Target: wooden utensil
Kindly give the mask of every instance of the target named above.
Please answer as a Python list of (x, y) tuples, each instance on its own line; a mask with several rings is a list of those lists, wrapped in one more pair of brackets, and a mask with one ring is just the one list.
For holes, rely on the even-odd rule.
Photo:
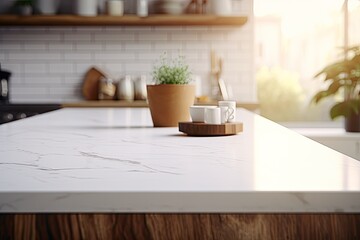
[(98, 94), (99, 82), (101, 78), (102, 77), (106, 77), (106, 74), (97, 68), (95, 67), (91, 67), (87, 72), (84, 79), (83, 83), (82, 90), (83, 95), (86, 100), (98, 100)]

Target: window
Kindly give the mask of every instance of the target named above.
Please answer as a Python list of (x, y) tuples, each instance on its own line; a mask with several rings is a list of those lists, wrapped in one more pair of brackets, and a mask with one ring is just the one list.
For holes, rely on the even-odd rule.
[[(311, 98), (319, 89), (324, 87), (322, 80), (313, 78), (321, 69), (342, 56), (341, 48), (346, 44), (350, 46), (360, 44), (360, 0), (306, 0), (302, 1), (294, 0), (254, 0), (255, 30), (255, 42), (256, 76), (259, 101), (261, 105), (261, 114), (273, 120), (282, 122), (295, 121), (330, 121), (329, 110), (334, 101), (326, 100), (317, 105), (311, 104)], [(343, 20), (348, 13), (348, 24)]]

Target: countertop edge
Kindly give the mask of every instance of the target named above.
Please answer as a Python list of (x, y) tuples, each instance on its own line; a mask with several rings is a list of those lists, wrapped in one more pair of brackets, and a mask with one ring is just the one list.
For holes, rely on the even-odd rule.
[(356, 191), (340, 192), (220, 192), (137, 192), (84, 192), (80, 193), (74, 192), (39, 192), (17, 193), (0, 193), (0, 213), (23, 213), (56, 212), (69, 213), (74, 212), (93, 213), (97, 212), (106, 213), (216, 213), (360, 213), (360, 192)]

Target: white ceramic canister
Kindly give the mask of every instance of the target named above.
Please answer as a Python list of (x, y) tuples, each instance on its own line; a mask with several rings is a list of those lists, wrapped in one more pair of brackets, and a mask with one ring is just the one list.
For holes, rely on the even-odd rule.
[(146, 87), (147, 83), (146, 77), (145, 75), (141, 75), (138, 79), (135, 80), (134, 84), (135, 100), (146, 100), (147, 98), (147, 91)]
[(75, 8), (76, 12), (76, 14), (84, 16), (96, 16), (97, 14), (98, 1), (96, 0), (76, 0)]
[(122, 100), (133, 101), (134, 99), (134, 84), (131, 78), (131, 76), (127, 75), (122, 80), (121, 78), (118, 84), (117, 93), (118, 100)]
[(48, 15), (52, 15), (57, 13), (59, 7), (60, 1), (61, 0), (36, 0), (36, 10), (41, 14)]
[(137, 0), (137, 15), (141, 17), (145, 17), (148, 16), (148, 0)]
[(122, 0), (108, 0), (106, 3), (106, 11), (108, 15), (115, 16), (123, 16), (124, 14), (124, 1)]
[(231, 15), (232, 13), (232, 0), (210, 0), (209, 3), (209, 12), (216, 15)]

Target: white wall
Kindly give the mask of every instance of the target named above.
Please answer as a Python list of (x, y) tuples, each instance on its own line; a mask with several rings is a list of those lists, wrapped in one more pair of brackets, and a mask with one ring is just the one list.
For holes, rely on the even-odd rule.
[(213, 47), (216, 52), (224, 57), (224, 78), (233, 88), (235, 98), (240, 101), (256, 101), (254, 77), (254, 65), (253, 50), (254, 46), (253, 27), (253, 0), (234, 1), (234, 9), (236, 13), (249, 16), (249, 20), (247, 24), (241, 27), (181, 27), (56, 27), (0, 27), (0, 61), (3, 69), (10, 70), (13, 74), (11, 81), (11, 102), (65, 102), (82, 100), (81, 86), (85, 72), (94, 64), (117, 78), (129, 74), (136, 76), (140, 74), (146, 74), (150, 77), (152, 66), (159, 56), (165, 50), (174, 55), (180, 50), (186, 57), (194, 73), (200, 75), (203, 81), (203, 89), (206, 94), (208, 88), (210, 65), (210, 51)]

